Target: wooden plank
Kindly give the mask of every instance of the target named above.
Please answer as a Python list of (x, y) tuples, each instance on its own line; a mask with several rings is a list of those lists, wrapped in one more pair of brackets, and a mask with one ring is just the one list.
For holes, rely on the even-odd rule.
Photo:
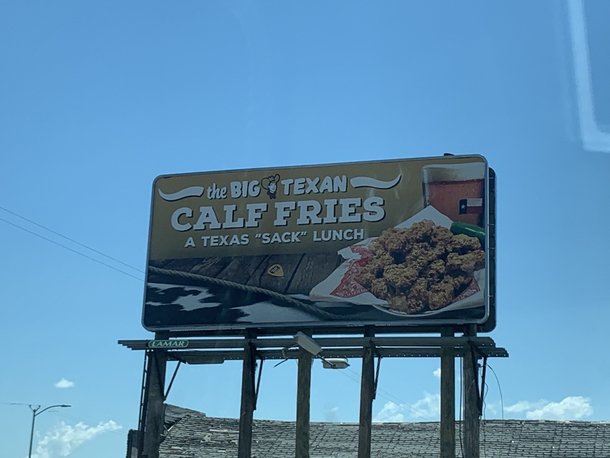
[(311, 378), (312, 355), (300, 346), (298, 354), (297, 406), (296, 419), (296, 432), (295, 449), (296, 451), (295, 458), (309, 458), (310, 438), (310, 400)]
[[(271, 255), (266, 257), (256, 270), (248, 281), (248, 285), (256, 286), (278, 292), (285, 293), (298, 267), (303, 256), (302, 254), (294, 254), (290, 255)], [(273, 266), (275, 268), (270, 271)]]
[(242, 387), (239, 427), (238, 450), (238, 458), (251, 458), (252, 436), (252, 426), (255, 398), (255, 386), (254, 382), (255, 362), (255, 354), (256, 348), (249, 342), (243, 354)]
[[(240, 284), (259, 287), (286, 294), (303, 294), (308, 295), (312, 288), (325, 279), (340, 265), (342, 258), (335, 253), (298, 254), (284, 255), (261, 255), (237, 257), (218, 257), (175, 259), (167, 261), (154, 261), (149, 264), (165, 269), (188, 272), (204, 276), (232, 281)], [(269, 269), (276, 265), (281, 266), (282, 275), (271, 275)]]
[[(363, 359), (362, 364), (361, 387), (360, 414), (358, 452), (358, 458), (371, 458), (372, 421), (372, 408), (374, 397), (374, 355), (373, 353), (374, 347), (371, 341), (363, 347)], [(374, 337), (374, 329), (368, 326), (365, 330), (365, 337)]]
[[(479, 445), (479, 423), (477, 365), (477, 359), (472, 351), (466, 351), (464, 355), (463, 364), (464, 404), (464, 455), (473, 458), (479, 458), (480, 454)], [(466, 334), (470, 336), (476, 336), (476, 325), (469, 325)]]
[[(441, 448), (440, 453), (441, 458), (455, 458), (455, 364), (455, 350), (453, 346), (446, 346), (441, 348), (441, 367), (440, 392), (441, 396), (440, 435)], [(453, 329), (447, 327), (441, 329), (441, 336), (446, 337), (454, 337)]]
[(189, 272), (196, 274), (215, 278), (223, 270), (228, 266), (232, 259), (231, 257), (209, 257), (207, 258), (203, 258), (199, 260), (198, 264), (193, 267)]
[(232, 258), (228, 265), (215, 277), (218, 278), (231, 281), (236, 283), (245, 285), (267, 256), (265, 255), (257, 255), (255, 256), (248, 256)]
[[(386, 347), (397, 347), (401, 348), (418, 347), (431, 347), (435, 348), (446, 347), (454, 347), (461, 348), (468, 345), (468, 338), (460, 337), (376, 337), (372, 339), (380, 352)], [(243, 340), (236, 338), (230, 339), (209, 338), (203, 339), (192, 338), (189, 342), (189, 349), (198, 348), (243, 348)], [(330, 337), (318, 336), (315, 341), (324, 347), (357, 347), (362, 348), (369, 340), (362, 337)], [(252, 342), (259, 348), (287, 347), (294, 343), (294, 338), (272, 338), (256, 339)], [(495, 346), (495, 342), (491, 338), (481, 337), (473, 337), (472, 342), (482, 351), (504, 351), (504, 349)], [(118, 343), (134, 350), (147, 349), (148, 340), (119, 340)], [(481, 348), (482, 343), (486, 346)]]
[(149, 265), (159, 268), (163, 268), (167, 265), (173, 260), (169, 259), (167, 260), (153, 260), (149, 261)]
[(163, 267), (164, 269), (181, 271), (184, 272), (188, 272), (196, 265), (202, 260), (198, 258), (186, 258), (184, 259), (173, 259)]
[[(147, 389), (145, 395), (147, 397), (146, 402), (145, 425), (142, 455), (148, 458), (159, 458), (159, 448), (161, 441), (161, 435), (163, 431), (164, 417), (164, 397), (166, 365), (167, 361), (166, 352), (161, 350), (152, 350), (149, 356), (147, 372), (146, 375), (148, 379), (146, 383)], [(167, 339), (167, 334), (159, 331), (155, 336), (156, 339), (162, 340)]]
[(341, 257), (335, 253), (316, 253), (314, 254), (305, 254), (302, 259), (296, 272), (290, 284), (286, 290), (286, 294), (304, 294), (308, 295), (312, 288), (319, 283), (327, 278), (340, 264)]

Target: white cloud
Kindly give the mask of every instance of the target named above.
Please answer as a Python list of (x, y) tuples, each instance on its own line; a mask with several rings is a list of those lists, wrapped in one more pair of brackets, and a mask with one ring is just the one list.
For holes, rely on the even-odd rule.
[(440, 394), (432, 394), (425, 392), (424, 397), (413, 404), (397, 404), (389, 400), (372, 420), (375, 422), (400, 422), (407, 421), (438, 420), (440, 413)]
[(548, 401), (541, 400), (536, 403), (532, 403), (527, 401), (520, 401), (515, 404), (511, 406), (506, 406), (504, 409), (505, 412), (514, 413), (519, 413), (535, 409), (544, 405)]
[(533, 419), (566, 420), (578, 420), (593, 415), (593, 409), (590, 403), (592, 399), (579, 396), (565, 397), (561, 402), (550, 402), (539, 408), (526, 413), (526, 419)]
[(484, 405), (484, 414), (483, 412), (484, 419), (489, 419), (488, 416), (488, 412), (495, 416), (499, 415), (501, 405), (499, 401), (497, 402), (487, 403), (487, 401)]
[(411, 406), (415, 409), (415, 416), (422, 416), (428, 418), (440, 418), (440, 394), (430, 394), (426, 392), (424, 398), (419, 400)]
[(388, 401), (377, 415), (373, 419), (374, 422), (400, 422), (404, 421), (404, 415), (400, 412), (404, 411), (404, 404), (398, 405), (391, 401)]
[(57, 388), (70, 388), (75, 386), (75, 383), (64, 378), (61, 379), (61, 380), (54, 384), (56, 385), (53, 385)]
[(113, 431), (123, 428), (112, 420), (105, 423), (100, 423), (96, 426), (88, 426), (81, 422), (78, 423), (74, 426), (67, 425), (63, 422), (47, 433), (39, 442), (34, 454), (31, 456), (34, 458), (45, 458), (64, 457), (69, 455), (77, 448), (84, 443), (107, 431)]
[(536, 402), (520, 401), (513, 405), (504, 408), (504, 412), (515, 413), (525, 413), (525, 418), (532, 420), (579, 420), (590, 416), (594, 413), (591, 404), (591, 399), (580, 396), (569, 396), (558, 402), (553, 402), (545, 400), (541, 400)]
[(337, 422), (338, 420), (338, 415), (339, 407), (334, 407), (332, 408), (328, 408), (324, 409), (324, 418), (326, 422)]

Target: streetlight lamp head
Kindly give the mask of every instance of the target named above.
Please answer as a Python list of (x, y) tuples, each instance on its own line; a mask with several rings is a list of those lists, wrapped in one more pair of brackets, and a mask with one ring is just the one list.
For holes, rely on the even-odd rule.
[(34, 432), (35, 420), (37, 416), (52, 408), (59, 407), (71, 407), (70, 405), (64, 404), (58, 405), (60, 404), (54, 404), (56, 405), (51, 405), (41, 410), (38, 410), (42, 407), (39, 405), (34, 406), (32, 405), (28, 405), (32, 411), (32, 421), (30, 439), (29, 451), (28, 458), (31, 458)]

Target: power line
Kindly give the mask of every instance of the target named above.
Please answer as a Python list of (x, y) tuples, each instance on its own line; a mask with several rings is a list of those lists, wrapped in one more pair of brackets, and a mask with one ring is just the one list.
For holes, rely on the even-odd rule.
[(79, 255), (123, 274), (133, 278), (139, 281), (143, 281), (142, 279), (122, 270), (115, 267), (111, 265), (80, 252), (39, 234), (16, 224), (5, 219), (0, 217), (0, 220), (6, 223), (22, 230), (40, 238), (61, 247)]
[(504, 422), (504, 405), (502, 392), (500, 384), (499, 379), (494, 369), (488, 364), (487, 366), (488, 366), (494, 375), (495, 378), (497, 383), (500, 397), (501, 409), (501, 418)]
[[(382, 397), (391, 402), (398, 401), (399, 405), (404, 407), (408, 410), (414, 415), (423, 419), (430, 418), (424, 412), (420, 410), (405, 402), (396, 396), (389, 392), (381, 388), (377, 387), (377, 391), (380, 397)], [(360, 383), (360, 381), (348, 376), (347, 374), (340, 370), (339, 372), (357, 383)], [(356, 376), (360, 377), (361, 375), (356, 372), (348, 367), (347, 370), (351, 372)], [(388, 396), (390, 396), (395, 399), (390, 399)], [(382, 393), (389, 395), (385, 396)]]
[(104, 253), (86, 245), (51, 229), (36, 222), (22, 216), (4, 207), (0, 206), (0, 210), (1, 209), (21, 219), (50, 232), (69, 241), (92, 251), (113, 261), (123, 265), (141, 273), (145, 273), (145, 272), (124, 262), (123, 262)]

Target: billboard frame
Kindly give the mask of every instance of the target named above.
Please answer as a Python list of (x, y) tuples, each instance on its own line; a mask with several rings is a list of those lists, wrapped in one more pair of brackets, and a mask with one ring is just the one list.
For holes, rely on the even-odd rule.
[[(451, 328), (457, 331), (475, 324), (478, 332), (491, 332), (496, 327), (496, 265), (496, 175), (494, 170), (488, 166), (485, 158), (479, 155), (451, 156), (455, 158), (465, 158), (478, 157), (483, 159), (487, 171), (485, 179), (487, 193), (484, 208), (486, 232), (485, 249), (488, 254), (487, 276), (485, 276), (487, 301), (487, 305), (484, 318), (476, 320), (460, 319), (444, 320), (425, 319), (425, 322), (377, 321), (330, 321), (295, 323), (249, 323), (210, 325), (211, 324), (175, 326), (169, 325), (157, 326), (145, 325), (146, 304), (142, 311), (142, 326), (152, 332), (168, 332), (170, 337), (244, 336), (253, 330), (260, 336), (274, 336), (291, 335), (301, 330), (310, 334), (326, 334), (345, 335), (362, 334), (367, 326), (374, 326), (377, 333), (386, 334), (419, 334), (440, 333), (442, 328)], [(325, 164), (302, 166), (303, 169), (318, 167), (374, 164), (405, 161), (428, 160), (437, 160), (441, 157), (430, 157), (395, 159), (391, 160)], [(155, 185), (153, 185), (146, 266), (145, 295), (149, 280), (150, 248), (152, 234), (153, 206)], [(206, 174), (222, 174), (223, 170), (174, 175), (163, 175), (156, 178), (155, 183), (161, 178), (192, 176), (198, 176)], [(270, 170), (270, 168), (257, 168), (259, 169), (229, 170), (223, 172), (252, 172)], [(297, 168), (293, 166), (272, 168), (278, 171)]]

